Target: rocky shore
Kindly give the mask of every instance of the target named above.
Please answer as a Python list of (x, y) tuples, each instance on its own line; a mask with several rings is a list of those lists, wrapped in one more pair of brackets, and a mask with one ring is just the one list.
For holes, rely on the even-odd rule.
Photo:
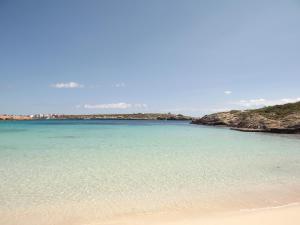
[(227, 126), (234, 130), (242, 131), (247, 132), (260, 132), (283, 133), (300, 133), (300, 102), (295, 103), (289, 103), (289, 104), (266, 107), (259, 109), (242, 111), (236, 110), (225, 112), (216, 113), (204, 116), (204, 117), (192, 120), (192, 124), (213, 125), (220, 125)]

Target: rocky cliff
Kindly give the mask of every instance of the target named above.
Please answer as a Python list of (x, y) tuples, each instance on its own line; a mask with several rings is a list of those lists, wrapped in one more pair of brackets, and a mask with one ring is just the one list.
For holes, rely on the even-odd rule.
[(262, 132), (285, 133), (300, 133), (300, 102), (295, 103), (289, 103), (289, 104), (266, 107), (259, 109), (242, 111), (236, 110), (225, 112), (216, 113), (205, 116), (201, 118), (195, 119), (191, 122), (194, 124), (211, 125), (222, 125), (230, 127), (236, 130), (252, 132)]

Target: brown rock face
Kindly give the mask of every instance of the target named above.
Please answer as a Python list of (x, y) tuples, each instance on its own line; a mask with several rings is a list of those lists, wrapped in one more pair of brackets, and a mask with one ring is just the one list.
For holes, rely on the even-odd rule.
[(191, 122), (194, 124), (213, 125), (218, 125), (233, 126), (233, 124), (236, 121), (237, 117), (235, 114), (236, 113), (226, 112), (222, 112), (220, 113), (216, 113), (208, 115), (206, 115), (203, 117), (199, 119), (195, 119)]
[(226, 112), (214, 113), (192, 121), (193, 124), (214, 125), (223, 125), (231, 127), (235, 130), (248, 131), (273, 132), (274, 133), (300, 133), (300, 102), (278, 106), (268, 107), (256, 110), (238, 111), (237, 110)]

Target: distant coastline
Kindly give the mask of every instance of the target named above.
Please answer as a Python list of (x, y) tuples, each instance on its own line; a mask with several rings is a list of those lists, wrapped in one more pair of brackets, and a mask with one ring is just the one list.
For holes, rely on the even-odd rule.
[(63, 120), (67, 119), (80, 120), (107, 119), (112, 120), (192, 120), (193, 118), (194, 117), (186, 116), (181, 114), (161, 113), (133, 113), (131, 114), (90, 114), (84, 115), (86, 114), (78, 115), (56, 114), (47, 114), (25, 115), (0, 115), (0, 120), (39, 120), (48, 119)]
[(164, 113), (139, 113), (117, 114), (80, 114), (76, 115), (72, 114), (46, 114), (24, 115), (0, 115), (0, 120), (44, 120), (48, 119), (57, 120), (64, 120), (68, 119), (73, 120), (172, 120), (191, 121), (192, 124), (215, 126), (225, 126), (231, 128), (229, 129), (245, 132), (259, 132), (280, 133), (291, 134), (300, 133), (300, 102), (294, 103), (287, 103), (289, 104), (271, 106), (258, 109), (246, 110), (233, 110), (225, 112), (214, 113), (197, 118), (180, 114)]

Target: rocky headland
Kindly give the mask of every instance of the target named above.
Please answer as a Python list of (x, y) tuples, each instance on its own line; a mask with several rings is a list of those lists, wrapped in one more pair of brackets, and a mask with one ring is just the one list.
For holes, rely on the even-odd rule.
[(192, 120), (192, 124), (213, 125), (218, 125), (227, 126), (231, 128), (231, 129), (248, 132), (260, 132), (283, 133), (300, 133), (300, 101), (295, 103), (290, 103), (282, 105), (271, 106), (258, 109), (241, 111), (239, 110), (234, 110), (226, 112), (214, 113), (215, 114), (205, 115), (204, 117)]

